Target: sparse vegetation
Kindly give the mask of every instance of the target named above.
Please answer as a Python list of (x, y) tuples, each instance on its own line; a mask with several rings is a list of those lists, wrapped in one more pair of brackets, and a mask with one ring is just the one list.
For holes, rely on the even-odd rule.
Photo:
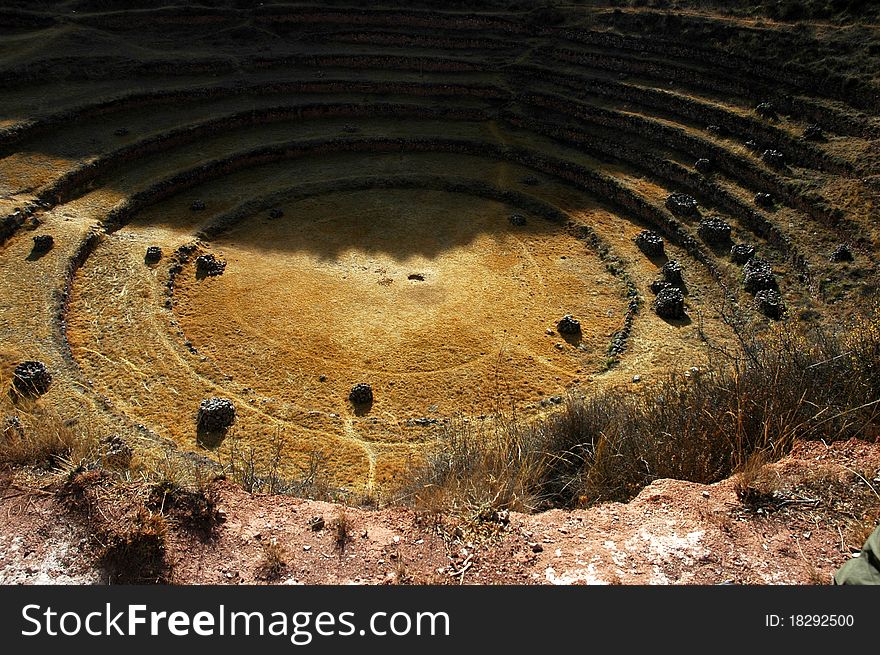
[(465, 513), (484, 506), (530, 511), (556, 506), (581, 506), (609, 500), (626, 501), (654, 479), (673, 478), (709, 484), (742, 470), (741, 497), (748, 502), (763, 502), (771, 492), (756, 485), (760, 462), (775, 460), (787, 452), (796, 439), (822, 439), (829, 441), (854, 437), (874, 438), (880, 426), (880, 322), (871, 316), (834, 335), (821, 330), (798, 336), (779, 328), (744, 343), (744, 350), (715, 368), (664, 377), (641, 391), (611, 389), (587, 396), (570, 395), (561, 410), (531, 424), (502, 413), (482, 422), (460, 420), (450, 426), (425, 465), (413, 472), (415, 481), (402, 494), (418, 506)]
[(262, 544), (262, 554), (259, 562), (257, 566), (257, 573), (260, 578), (267, 581), (272, 582), (279, 580), (287, 569), (287, 554), (283, 546), (274, 538), (273, 538)]

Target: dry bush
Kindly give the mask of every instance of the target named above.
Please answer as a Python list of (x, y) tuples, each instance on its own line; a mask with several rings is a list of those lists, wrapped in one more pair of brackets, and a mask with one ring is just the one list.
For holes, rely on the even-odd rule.
[(471, 513), (484, 506), (526, 511), (630, 499), (654, 479), (671, 478), (711, 484), (745, 467), (756, 452), (770, 462), (787, 453), (795, 439), (841, 439), (876, 435), (880, 424), (880, 321), (872, 316), (835, 335), (821, 331), (793, 336), (787, 323), (758, 338), (741, 336), (742, 352), (716, 368), (687, 376), (672, 374), (635, 394), (611, 388), (588, 396), (571, 395), (558, 412), (531, 424), (500, 414), (484, 422), (458, 420), (449, 426), (424, 464), (413, 469), (412, 481), (399, 494), (424, 511), (454, 511)]
[(274, 538), (263, 544), (263, 550), (260, 561), (257, 565), (257, 578), (268, 581), (275, 581), (279, 580), (287, 569), (287, 554), (284, 548)]
[(41, 408), (30, 412), (19, 408), (0, 419), (0, 464), (15, 466), (31, 465), (49, 469), (56, 467), (64, 459), (82, 459), (88, 457), (94, 449), (95, 441), (87, 430), (80, 429), (56, 415)]
[(96, 537), (102, 544), (99, 553), (99, 560), (108, 575), (110, 582), (120, 584), (157, 584), (165, 581), (168, 569), (165, 557), (166, 552), (167, 526), (162, 516), (151, 512), (143, 507), (139, 507), (133, 520), (123, 521), (118, 525), (110, 524)]
[(176, 524), (207, 539), (214, 537), (225, 518), (218, 506), (219, 497), (216, 489), (210, 486), (201, 486), (193, 491), (171, 481), (163, 481), (153, 486), (146, 504), (150, 509), (173, 519)]
[(352, 539), (353, 528), (350, 518), (347, 513), (345, 506), (338, 506), (338, 513), (332, 524), (334, 547), (342, 556), (347, 545)]

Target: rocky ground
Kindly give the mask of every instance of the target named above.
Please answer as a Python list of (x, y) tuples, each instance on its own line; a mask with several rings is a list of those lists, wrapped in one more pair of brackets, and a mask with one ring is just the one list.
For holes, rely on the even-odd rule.
[[(166, 564), (156, 579), (175, 584), (760, 584), (830, 584), (834, 571), (857, 551), (880, 516), (880, 444), (853, 440), (827, 445), (820, 442), (800, 443), (789, 456), (748, 476), (706, 485), (658, 479), (628, 504), (611, 503), (576, 511), (557, 510), (531, 515), (502, 513), (468, 521), (417, 512), (407, 508), (364, 509), (282, 496), (254, 496), (225, 480), (213, 483), (221, 521), (211, 534), (195, 531), (166, 509)], [(103, 538), (95, 530), (95, 521), (114, 515), (112, 486), (94, 493), (100, 501), (87, 512), (74, 504), (55, 478), (39, 487), (33, 478), (8, 473), (3, 476), (0, 503), (0, 582), (7, 584), (101, 584), (115, 581), (96, 559)]]

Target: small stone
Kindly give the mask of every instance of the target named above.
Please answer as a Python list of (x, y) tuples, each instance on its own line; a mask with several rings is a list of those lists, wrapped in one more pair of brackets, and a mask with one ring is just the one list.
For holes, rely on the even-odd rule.
[(725, 245), (729, 243), (731, 239), (731, 226), (725, 221), (717, 216), (711, 216), (701, 220), (697, 232), (698, 234), (707, 244), (715, 246)]
[(349, 401), (356, 405), (363, 405), (372, 404), (374, 397), (371, 385), (366, 383), (358, 383), (350, 389), (349, 397)]
[(30, 360), (19, 363), (14, 370), (12, 383), (15, 390), (24, 395), (29, 396), (41, 396), (47, 392), (52, 382), (52, 377), (48, 369), (44, 363), (37, 361)]
[(760, 144), (754, 140), (746, 140), (745, 145), (750, 151), (757, 152), (761, 148)]
[(641, 378), (642, 379), (640, 375), (635, 375), (632, 377), (632, 381), (633, 383), (637, 383), (641, 382)]
[(854, 260), (854, 256), (852, 251), (849, 246), (845, 244), (838, 245), (830, 256), (829, 260), (835, 263), (846, 262), (850, 262)]
[(533, 542), (528, 544), (533, 553), (539, 553), (543, 552), (544, 548), (541, 544), (536, 542)]
[(271, 208), (268, 213), (270, 219), (277, 219), (283, 217), (284, 213), (280, 208)]
[(309, 545), (303, 545), (303, 551), (307, 552), (311, 550), (311, 546)]
[(710, 160), (705, 158), (701, 158), (695, 161), (694, 167), (696, 171), (704, 175), (706, 175), (712, 172), (713, 168), (712, 164)]
[(326, 382), (327, 380), (327, 376), (322, 374), (320, 375), (319, 376), (319, 382)]
[(780, 169), (785, 167), (786, 164), (784, 154), (777, 150), (769, 149), (763, 152), (761, 159), (767, 164), (772, 167)]
[(508, 219), (511, 224), (515, 226), (524, 226), (527, 224), (527, 220), (525, 216), (518, 213), (514, 213), (509, 216)]
[(823, 129), (819, 125), (815, 124), (811, 124), (804, 129), (803, 136), (804, 139), (810, 141), (822, 141), (825, 139)]
[(675, 287), (671, 287), (663, 290), (658, 294), (654, 302), (654, 309), (657, 315), (662, 318), (671, 320), (680, 319), (685, 316), (684, 303), (684, 296), (681, 290)]
[(202, 401), (199, 406), (197, 420), (198, 429), (210, 432), (222, 432), (226, 430), (234, 423), (236, 416), (235, 408), (231, 400), (222, 398), (212, 397)]
[(763, 102), (758, 104), (755, 108), (756, 113), (763, 118), (770, 120), (776, 120), (778, 117), (774, 105), (770, 102)]
[(190, 211), (200, 211), (205, 210), (206, 206), (205, 202), (197, 199), (198, 200), (193, 200), (190, 206)]
[(784, 312), (784, 306), (780, 293), (774, 289), (761, 289), (755, 295), (755, 302), (759, 311), (769, 318), (775, 320), (779, 320), (782, 316)]
[(130, 132), (129, 128), (123, 127), (119, 127), (121, 128), (117, 128), (114, 132), (114, 135), (120, 137), (128, 135)]
[(309, 526), (311, 530), (316, 532), (322, 530), (325, 526), (325, 521), (323, 517), (319, 515), (317, 516), (313, 516), (309, 521)]
[(581, 333), (581, 329), (580, 322), (570, 315), (566, 315), (557, 322), (557, 329), (560, 334), (567, 335), (576, 335)]
[(39, 235), (33, 237), (33, 243), (32, 252), (35, 254), (40, 254), (48, 252), (54, 245), (54, 238), (50, 235)]
[(710, 124), (706, 126), (706, 131), (715, 135), (719, 136), (723, 135), (725, 131), (722, 126), (715, 124)]
[(635, 237), (635, 243), (644, 254), (649, 257), (661, 257), (664, 253), (664, 243), (662, 237), (654, 231), (648, 230), (644, 230)]
[(736, 244), (731, 247), (730, 254), (731, 261), (736, 264), (742, 265), (749, 261), (754, 256), (756, 251), (755, 247), (749, 244)]
[(151, 265), (157, 263), (161, 260), (162, 255), (162, 251), (160, 247), (156, 246), (151, 246), (146, 249), (144, 260), (145, 264)]
[(677, 216), (690, 217), (695, 217), (699, 215), (698, 204), (695, 198), (685, 193), (676, 192), (669, 195), (665, 201), (665, 205), (668, 210)]
[(522, 183), (531, 186), (535, 186), (540, 184), (540, 179), (535, 176), (529, 175), (522, 178)]
[(754, 203), (758, 206), (769, 209), (773, 208), (775, 204), (775, 200), (771, 194), (762, 192), (760, 192), (755, 195), (754, 199)]
[(200, 255), (196, 260), (196, 266), (197, 274), (203, 276), (217, 276), (222, 275), (225, 270), (226, 262), (217, 258), (212, 254)]
[(680, 263), (676, 260), (670, 260), (660, 268), (660, 272), (666, 282), (676, 287), (682, 287), (684, 283), (683, 276), (683, 271)]

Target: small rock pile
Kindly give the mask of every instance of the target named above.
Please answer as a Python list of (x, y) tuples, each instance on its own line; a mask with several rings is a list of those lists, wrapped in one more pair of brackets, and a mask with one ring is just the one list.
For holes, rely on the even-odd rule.
[(770, 264), (765, 260), (758, 257), (752, 257), (743, 267), (744, 278), (743, 276), (744, 287), (747, 292), (753, 294), (763, 290), (778, 290), (778, 284), (774, 275)]
[(716, 215), (701, 220), (697, 231), (699, 236), (708, 244), (714, 246), (721, 246), (730, 243), (731, 237), (731, 225)]
[(367, 383), (358, 383), (351, 388), (348, 398), (350, 402), (355, 405), (367, 405), (372, 403), (374, 398), (371, 385)]
[(733, 245), (730, 250), (730, 258), (733, 263), (740, 265), (746, 264), (755, 254), (756, 250), (753, 245), (741, 243)]
[(211, 397), (202, 401), (199, 406), (197, 418), (197, 424), (199, 429), (209, 433), (216, 433), (225, 431), (234, 423), (236, 416), (236, 412), (232, 401), (224, 398)]
[(45, 364), (39, 361), (28, 360), (18, 364), (14, 370), (12, 383), (15, 390), (24, 395), (29, 396), (40, 396), (46, 393), (51, 385), (52, 381), (52, 376)]
[(652, 258), (664, 255), (664, 243), (662, 237), (654, 231), (648, 230), (644, 230), (635, 237), (635, 243), (640, 250), (647, 256)]
[(162, 255), (162, 251), (160, 247), (156, 246), (151, 246), (146, 249), (144, 260), (146, 264), (151, 265), (157, 263), (161, 260)]
[(567, 335), (576, 335), (581, 333), (581, 326), (579, 321), (570, 315), (566, 315), (557, 322), (557, 329), (560, 334)]
[(677, 192), (669, 195), (665, 201), (665, 205), (668, 210), (677, 216), (690, 217), (695, 217), (699, 215), (698, 206), (696, 199), (689, 195), (684, 193)]
[(212, 254), (207, 254), (197, 257), (196, 262), (196, 266), (197, 274), (205, 276), (218, 276), (223, 274), (226, 266), (226, 262), (218, 259)]
[(657, 315), (665, 319), (674, 320), (683, 318), (685, 316), (684, 303), (684, 296), (680, 288), (674, 287), (667, 287), (659, 292), (654, 302), (654, 309)]

